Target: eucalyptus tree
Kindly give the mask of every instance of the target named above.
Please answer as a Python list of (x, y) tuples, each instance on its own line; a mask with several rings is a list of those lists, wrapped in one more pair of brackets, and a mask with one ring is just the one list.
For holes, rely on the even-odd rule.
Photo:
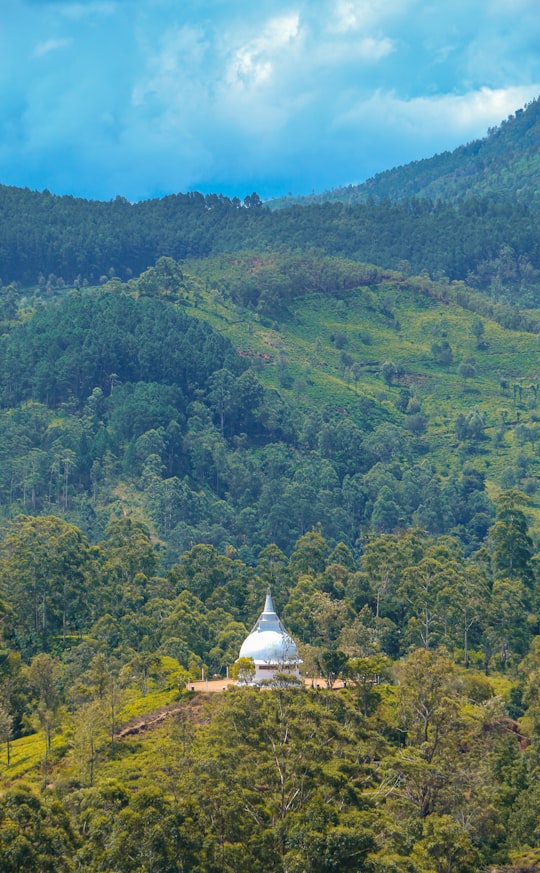
[(533, 544), (529, 532), (525, 508), (530, 502), (528, 497), (516, 489), (509, 489), (501, 494), (496, 501), (496, 519), (489, 532), (488, 541), (491, 551), (494, 570), (497, 575), (521, 579), (525, 584), (531, 586), (533, 579), (533, 574), (531, 561), (533, 553)]
[(65, 645), (68, 633), (76, 632), (80, 634), (92, 615), (92, 605), (94, 601), (97, 575), (95, 571), (95, 552), (82, 532), (74, 525), (54, 516), (18, 516), (8, 527), (6, 536), (0, 546), (0, 587), (11, 612), (7, 625), (7, 634), (20, 648), (23, 653), (28, 654), (48, 646), (53, 636), (59, 637)]
[(3, 873), (20, 873), (31, 870), (46, 873), (68, 873), (73, 870), (72, 860), (78, 841), (67, 812), (57, 800), (44, 800), (31, 788), (22, 782), (2, 792), (0, 799), (0, 862)]
[(11, 742), (13, 734), (13, 727), (14, 721), (12, 716), (6, 708), (0, 703), (0, 743), (6, 743), (6, 763), (8, 767), (10, 766), (11, 750)]

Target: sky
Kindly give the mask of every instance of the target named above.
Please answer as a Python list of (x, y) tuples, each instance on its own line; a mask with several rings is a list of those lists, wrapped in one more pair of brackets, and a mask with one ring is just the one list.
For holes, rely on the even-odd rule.
[(263, 199), (290, 193), (298, 195), (364, 181), (378, 172), (450, 149), (476, 138), (540, 94), (540, 0), (212, 0), (0, 0), (0, 183), (104, 200), (122, 196), (132, 201), (193, 190), (243, 197), (255, 190)]

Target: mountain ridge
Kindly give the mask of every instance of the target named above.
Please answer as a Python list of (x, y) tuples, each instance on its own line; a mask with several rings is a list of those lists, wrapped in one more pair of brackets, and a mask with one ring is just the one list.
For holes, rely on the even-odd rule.
[(497, 195), (505, 199), (516, 197), (540, 206), (540, 98), (536, 98), (496, 126), (489, 129), (486, 136), (463, 145), (451, 151), (447, 151), (386, 170), (357, 185), (343, 186), (303, 197), (277, 198), (269, 202), (270, 208), (282, 208), (295, 204), (305, 205), (328, 202), (340, 202), (350, 205), (365, 203), (372, 199), (377, 202), (387, 198), (393, 201), (417, 198), (455, 202), (460, 199), (489, 194)]

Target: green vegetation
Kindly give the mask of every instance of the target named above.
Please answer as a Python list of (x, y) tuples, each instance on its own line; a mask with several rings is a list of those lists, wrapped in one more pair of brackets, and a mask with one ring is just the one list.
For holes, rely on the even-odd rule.
[[(540, 264), (535, 188), (525, 199), (516, 173), (504, 193), (491, 184), (504, 142), (523, 152), (522, 167), (535, 165), (528, 143), (536, 128), (537, 102), (478, 144), (444, 158), (446, 181), (492, 155), (470, 197), (458, 202), (433, 163), (428, 201), (317, 204), (272, 212), (253, 194), (244, 201), (189, 193), (133, 205), (121, 199), (103, 204), (1, 188), (0, 256), (6, 285), (0, 286), (0, 862), (1, 871), (43, 870), (112, 873), (367, 871), (374, 873), (464, 873), (534, 869), (539, 863), (539, 476), (540, 409), (538, 360)], [(301, 649), (305, 686), (223, 689), (228, 670), (248, 680), (254, 665), (234, 662), (270, 586), (279, 614)], [(221, 694), (205, 695), (192, 687), (201, 677), (219, 677)]]
[[(57, 863), (85, 871), (180, 870), (319, 869), (388, 870), (437, 871), (452, 857), (455, 870), (472, 871), (535, 858), (539, 847), (529, 821), (537, 815), (538, 747), (538, 590), (534, 547), (528, 528), (524, 494), (503, 491), (484, 545), (467, 559), (455, 538), (430, 536), (420, 530), (369, 537), (358, 562), (343, 542), (333, 548), (316, 530), (301, 536), (288, 559), (274, 544), (262, 550), (254, 567), (202, 543), (185, 552), (164, 576), (159, 574), (157, 554), (144, 528), (127, 517), (111, 523), (103, 541), (90, 549), (74, 526), (55, 517), (18, 517), (10, 525), (0, 553), (4, 647), (0, 667), (4, 790), (0, 799), (0, 857), (8, 870)], [(189, 690), (194, 678), (225, 674), (260, 607), (269, 582), (286, 625), (299, 643), (307, 678), (305, 688), (231, 689), (209, 698)]]
[[(339, 287), (344, 271), (334, 264), (324, 276), (305, 274), (302, 264), (307, 254), (314, 251), (332, 258), (342, 258), (416, 274), (426, 271), (432, 278), (466, 282), (496, 301), (537, 307), (536, 292), (540, 267), (540, 247), (537, 230), (537, 211), (529, 201), (484, 194), (454, 203), (414, 199), (403, 202), (382, 201), (350, 206), (338, 202), (304, 206), (275, 211), (262, 207), (248, 208), (222, 197), (214, 200), (197, 195), (177, 195), (136, 204), (81, 201), (0, 187), (0, 207), (4, 220), (0, 227), (0, 251), (3, 286), (0, 298), (0, 317), (11, 318), (21, 291), (16, 285), (33, 286), (35, 299), (41, 303), (62, 295), (67, 287), (83, 288), (143, 274), (146, 278), (141, 287), (147, 295), (160, 286), (172, 296), (182, 284), (182, 270), (151, 277), (147, 268), (163, 258), (177, 261), (254, 250), (259, 254), (282, 249), (300, 253), (286, 265), (279, 265), (283, 295), (295, 293), (297, 283), (309, 290), (327, 286), (333, 272)], [(247, 306), (260, 301), (262, 311), (279, 313), (280, 303), (267, 287), (275, 277), (259, 270), (258, 287), (250, 289), (237, 280), (237, 292)], [(363, 267), (367, 278), (377, 270)], [(30, 252), (27, 239), (35, 240)]]
[[(469, 553), (481, 544), (492, 521), (494, 490), (517, 486), (530, 495), (534, 517), (537, 469), (536, 449), (539, 411), (535, 314), (519, 315), (518, 329), (508, 330), (506, 308), (486, 303), (458, 283), (446, 285), (311, 253), (302, 256), (281, 251), (184, 262), (181, 287), (152, 290), (152, 270), (126, 285), (110, 281), (99, 291), (69, 293), (52, 305), (38, 308), (30, 319), (23, 309), (1, 339), (0, 412), (0, 507), (5, 518), (27, 513), (62, 516), (83, 530), (92, 543), (101, 538), (110, 519), (126, 512), (148, 525), (161, 546), (165, 567), (193, 543), (206, 542), (222, 550), (233, 547), (248, 564), (269, 541), (289, 553), (298, 537), (318, 524), (326, 538), (358, 550), (369, 531), (388, 532), (419, 525), (430, 533), (456, 535)], [(283, 314), (262, 314), (269, 307)]]
[[(5, 771), (10, 781), (1, 794), (0, 856), (5, 870), (36, 869), (107, 871), (161, 870), (175, 871), (302, 870), (412, 871), (416, 873), (524, 869), (538, 858), (536, 845), (538, 731), (534, 684), (539, 659), (534, 651), (528, 665), (529, 677), (518, 689), (528, 703), (520, 723), (506, 715), (511, 700), (495, 694), (494, 684), (479, 672), (456, 667), (446, 654), (420, 649), (390, 670), (372, 655), (355, 661), (348, 687), (332, 691), (321, 688), (258, 690), (243, 687), (208, 697), (186, 693), (168, 711), (168, 719), (151, 712), (111, 743), (105, 708), (98, 701), (64, 717), (64, 732), (40, 767), (26, 769), (26, 781), (17, 781), (15, 767)], [(371, 670), (374, 681), (364, 685), (365, 670)], [(14, 751), (26, 741), (16, 740)]]

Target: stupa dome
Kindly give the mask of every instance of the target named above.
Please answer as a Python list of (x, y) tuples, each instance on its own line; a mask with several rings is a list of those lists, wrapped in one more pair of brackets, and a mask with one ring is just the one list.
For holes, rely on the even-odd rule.
[(268, 590), (264, 608), (252, 630), (241, 646), (239, 658), (251, 658), (255, 664), (256, 672), (255, 681), (272, 678), (274, 673), (284, 671), (298, 675), (298, 666), (300, 662), (297, 647), (294, 641), (284, 628), (273, 606), (270, 590)]

